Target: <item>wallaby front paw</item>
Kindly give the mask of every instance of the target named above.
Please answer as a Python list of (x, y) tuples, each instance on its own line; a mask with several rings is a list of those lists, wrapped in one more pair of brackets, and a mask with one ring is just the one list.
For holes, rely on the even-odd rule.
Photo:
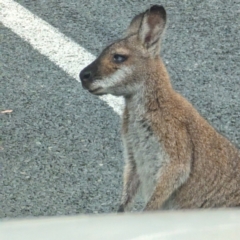
[(145, 212), (146, 211), (150, 211), (149, 207), (147, 206), (145, 206), (143, 210)]
[(119, 207), (117, 212), (124, 212), (124, 206), (121, 204)]
[(155, 205), (151, 203), (149, 203), (144, 207), (143, 211), (153, 211), (158, 209), (159, 208)]

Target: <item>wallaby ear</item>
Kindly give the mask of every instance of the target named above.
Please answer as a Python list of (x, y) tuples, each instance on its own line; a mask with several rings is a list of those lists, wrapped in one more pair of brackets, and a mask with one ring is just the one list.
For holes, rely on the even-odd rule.
[(160, 42), (166, 23), (166, 13), (165, 9), (161, 6), (157, 5), (154, 5), (144, 13), (139, 30), (138, 35), (139, 33), (139, 38), (141, 42), (147, 49), (152, 56), (155, 56), (159, 54), (160, 50)]
[(138, 33), (143, 17), (145, 13), (144, 11), (143, 13), (136, 15), (132, 20), (128, 28), (125, 33), (125, 36), (128, 36), (133, 35)]

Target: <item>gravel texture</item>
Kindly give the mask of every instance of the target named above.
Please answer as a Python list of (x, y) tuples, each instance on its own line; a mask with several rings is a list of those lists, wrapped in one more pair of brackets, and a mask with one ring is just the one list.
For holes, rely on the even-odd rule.
[[(0, 25), (1, 52), (0, 57), (0, 111), (8, 109), (14, 110), (11, 114), (0, 114), (0, 218), (51, 215), (64, 215), (80, 213), (95, 213), (116, 211), (118, 205), (121, 189), (123, 161), (119, 127), (120, 118), (107, 104), (84, 91), (79, 83), (73, 79), (8, 29)], [(165, 6), (168, 14), (168, 26), (162, 46), (162, 55), (171, 76), (174, 87), (186, 97), (214, 127), (240, 147), (240, 52), (239, 41), (240, 19), (240, 2), (231, 0), (191, 0), (177, 1), (165, 0), (160, 2)], [(120, 36), (134, 15), (150, 6), (149, 1), (125, 1), (111, 0), (99, 1), (67, 0), (39, 1), (18, 0), (19, 3), (38, 16), (43, 19), (95, 55), (99, 54), (103, 47)]]

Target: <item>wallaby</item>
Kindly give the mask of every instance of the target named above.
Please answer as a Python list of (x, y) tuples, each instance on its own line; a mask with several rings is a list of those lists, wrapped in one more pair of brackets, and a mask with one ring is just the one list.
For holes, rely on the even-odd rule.
[(159, 55), (160, 51), (160, 42), (166, 23), (166, 10), (161, 6), (155, 5), (146, 11), (134, 17), (124, 37), (118, 40), (106, 48), (97, 59), (80, 72), (80, 77), (83, 88), (96, 95), (111, 94), (117, 96), (123, 96), (125, 100), (125, 109), (123, 115), (122, 134), (125, 156), (124, 183), (119, 212), (125, 211), (141, 186), (146, 203), (144, 210), (228, 207), (240, 206), (240, 151), (224, 137), (217, 132), (197, 111), (186, 99), (173, 90), (167, 71)]

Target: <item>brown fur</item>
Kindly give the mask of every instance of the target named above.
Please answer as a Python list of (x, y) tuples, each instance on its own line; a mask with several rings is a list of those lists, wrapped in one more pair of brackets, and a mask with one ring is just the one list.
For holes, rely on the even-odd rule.
[[(190, 175), (188, 179), (174, 194), (174, 200), (179, 208), (225, 207), (232, 207), (240, 205), (240, 154), (238, 149), (234, 146), (225, 138), (213, 129), (206, 120), (202, 118), (192, 105), (170, 87), (168, 76), (161, 74), (166, 71), (161, 61), (159, 61), (158, 71), (160, 76), (149, 79), (147, 91), (154, 92), (159, 95), (154, 99), (146, 96), (146, 108), (150, 110), (146, 116), (152, 124), (152, 128), (163, 141), (166, 150), (172, 159), (172, 163), (165, 175), (160, 179), (155, 192), (148, 203), (146, 209), (150, 210), (157, 209), (163, 205), (163, 204), (172, 193), (171, 191), (166, 195), (162, 193), (169, 190), (168, 186), (176, 171), (179, 171), (179, 166), (184, 171), (187, 165), (190, 169)], [(160, 88), (156, 90), (156, 85)], [(164, 81), (158, 81), (164, 78)], [(154, 89), (150, 89), (152, 85)], [(161, 86), (160, 82), (164, 85)]]
[[(121, 203), (119, 211), (124, 211), (132, 200), (141, 185), (145, 187), (146, 206), (144, 210), (191, 208), (230, 207), (240, 206), (240, 151), (232, 144), (215, 130), (194, 108), (186, 99), (173, 90), (166, 68), (159, 56), (160, 42), (166, 20), (166, 13), (162, 6), (154, 6), (149, 10), (136, 16), (132, 21), (127, 31), (125, 38), (118, 41), (107, 48), (103, 52), (96, 60), (81, 72), (83, 85), (91, 91), (97, 89), (94, 93), (98, 95), (105, 94), (122, 95), (125, 99), (126, 104), (123, 116), (122, 133), (124, 145), (126, 165), (124, 171), (124, 183)], [(116, 53), (127, 56), (126, 60), (120, 63), (114, 62), (113, 57)], [(91, 71), (90, 79), (84, 79), (84, 73)]]

